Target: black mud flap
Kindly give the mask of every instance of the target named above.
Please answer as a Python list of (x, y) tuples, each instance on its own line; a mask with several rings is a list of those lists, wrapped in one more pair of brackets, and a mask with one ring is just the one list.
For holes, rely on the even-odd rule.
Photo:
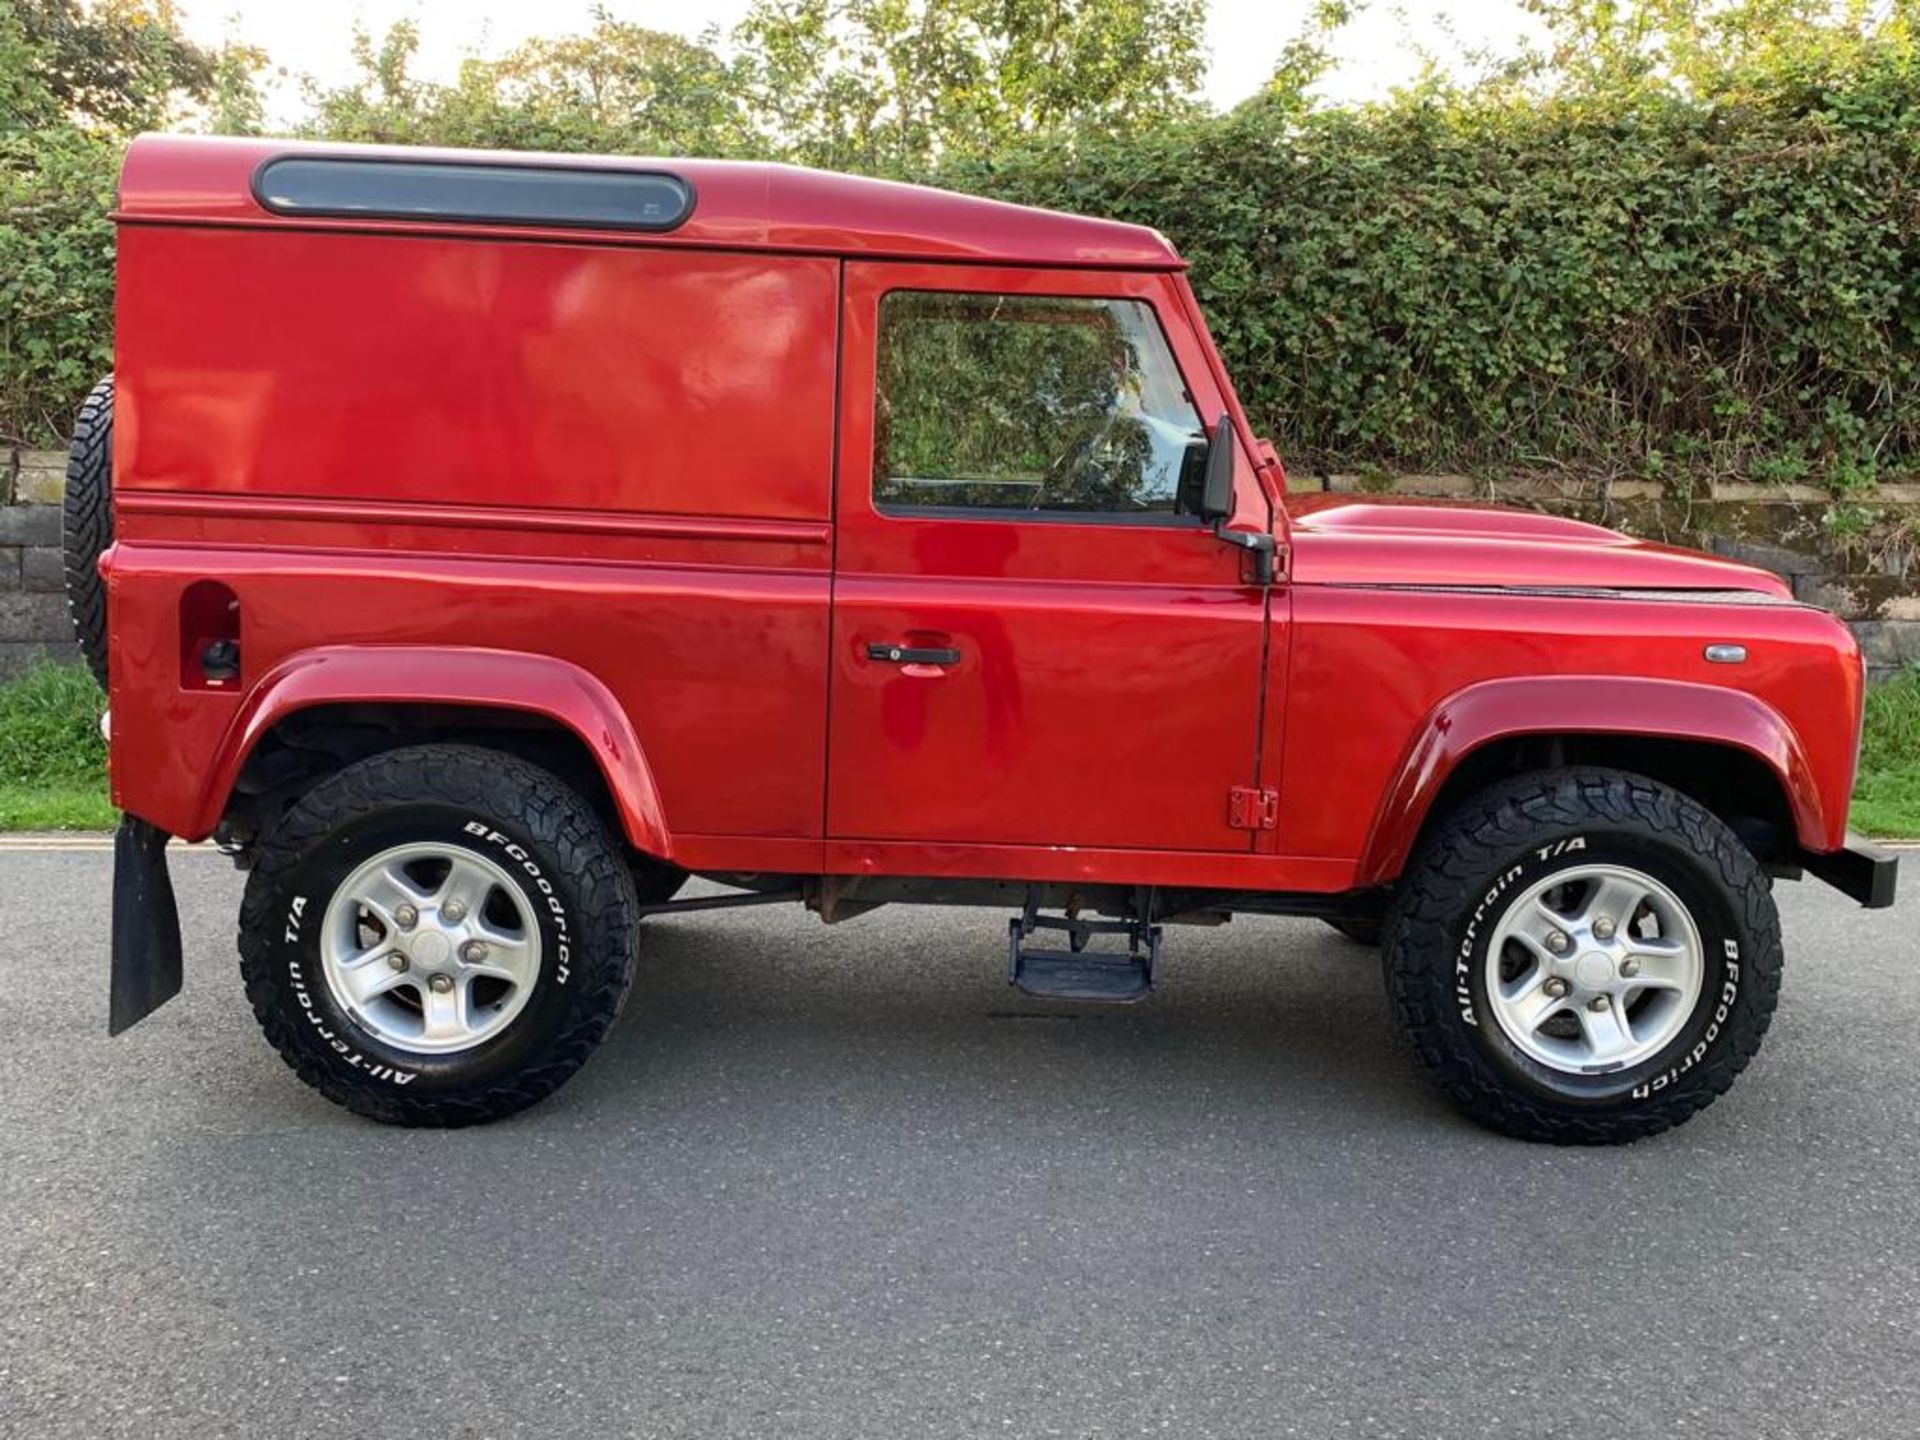
[(183, 979), (182, 943), (177, 908), (165, 857), (169, 834), (134, 816), (124, 816), (115, 836), (109, 1034), (118, 1036), (181, 991)]

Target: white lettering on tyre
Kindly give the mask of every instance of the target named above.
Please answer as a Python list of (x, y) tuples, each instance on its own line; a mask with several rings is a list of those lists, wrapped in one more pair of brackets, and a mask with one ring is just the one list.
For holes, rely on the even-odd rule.
[(1724, 940), (1725, 973), (1719, 995), (1715, 1001), (1713, 1014), (1701, 1036), (1680, 1060), (1660, 1076), (1634, 1087), (1630, 1095), (1634, 1100), (1644, 1099), (1663, 1090), (1677, 1081), (1699, 1063), (1722, 1032), (1737, 1000), (1741, 975), (1740, 954), (1737, 942), (1731, 938)]
[[(1502, 874), (1481, 900), (1471, 916), (1456, 956), (1454, 999), (1462, 1020), (1468, 1025), (1479, 1028), (1471, 988), (1472, 952), (1484, 919), (1523, 871), (1524, 865), (1515, 865)], [(1583, 836), (1573, 836), (1535, 850), (1536, 857), (1543, 862), (1562, 855), (1585, 850), (1588, 844)]]
[(1503, 874), (1487, 892), (1471, 916), (1456, 957), (1455, 974), (1455, 1000), (1464, 1023), (1479, 1028), (1469, 980), (1471, 972), (1471, 953), (1485, 917), (1501, 896), (1521, 874), (1523, 867), (1513, 866)]
[[(371, 1078), (405, 1086), (418, 1077), (418, 1073), (397, 1068), (363, 1055), (331, 1029), (317, 1010), (307, 985), (298, 950), (288, 952), (288, 973), (295, 1000), (319, 1037), (349, 1066), (365, 1071)], [(289, 947), (300, 944), (302, 918), (308, 903), (306, 896), (294, 896), (290, 905), (283, 938)]]
[(556, 931), (556, 983), (565, 986), (570, 978), (570, 951), (571, 939), (568, 917), (554, 886), (531, 857), (525, 847), (493, 828), (487, 822), (475, 820), (465, 823), (464, 832), (501, 849), (504, 854), (524, 871), (537, 893), (544, 899)]

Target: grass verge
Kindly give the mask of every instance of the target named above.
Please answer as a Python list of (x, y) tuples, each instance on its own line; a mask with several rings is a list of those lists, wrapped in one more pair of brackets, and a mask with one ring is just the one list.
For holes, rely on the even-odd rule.
[[(114, 825), (117, 816), (107, 801), (105, 748), (97, 726), (103, 698), (85, 667), (44, 663), (0, 685), (0, 830), (104, 829)], [(1863, 834), (1920, 840), (1920, 668), (1869, 691), (1859, 780), (1851, 821)]]
[(1851, 812), (1851, 824), (1864, 834), (1920, 840), (1920, 669), (1912, 669), (1895, 679), (1868, 690), (1860, 772)]
[(0, 830), (81, 829), (111, 828), (117, 817), (107, 799), (106, 750), (97, 724), (105, 701), (90, 674), (83, 666), (43, 663), (0, 685)]

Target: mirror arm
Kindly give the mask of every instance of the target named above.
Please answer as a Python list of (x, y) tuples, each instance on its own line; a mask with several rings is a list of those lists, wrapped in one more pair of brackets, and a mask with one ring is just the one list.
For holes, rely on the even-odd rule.
[(1275, 559), (1276, 543), (1272, 534), (1268, 533), (1226, 529), (1223, 521), (1216, 523), (1214, 533), (1218, 539), (1245, 551), (1252, 557), (1256, 583), (1263, 587), (1271, 586), (1275, 577)]

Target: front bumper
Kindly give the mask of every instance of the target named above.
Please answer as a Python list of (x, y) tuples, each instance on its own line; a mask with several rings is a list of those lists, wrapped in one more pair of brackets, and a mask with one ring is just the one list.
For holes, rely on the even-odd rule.
[(1804, 852), (1799, 861), (1806, 871), (1852, 898), (1865, 908), (1887, 908), (1894, 904), (1898, 861), (1896, 857), (1873, 849), (1849, 837), (1849, 843), (1838, 850), (1827, 853)]

